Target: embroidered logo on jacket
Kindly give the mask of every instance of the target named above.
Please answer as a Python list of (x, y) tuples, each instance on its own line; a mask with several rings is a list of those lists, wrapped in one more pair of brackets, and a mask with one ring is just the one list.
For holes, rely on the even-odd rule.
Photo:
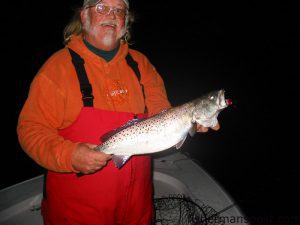
[(109, 80), (107, 84), (108, 84), (108, 94), (115, 103), (119, 104), (123, 104), (123, 103), (128, 101), (128, 99), (129, 93), (127, 88), (126, 85), (125, 85), (118, 80)]

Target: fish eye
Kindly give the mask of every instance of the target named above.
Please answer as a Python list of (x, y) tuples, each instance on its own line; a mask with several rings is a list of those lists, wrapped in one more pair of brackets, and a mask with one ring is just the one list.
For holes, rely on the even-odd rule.
[(210, 96), (210, 98), (208, 99), (213, 100), (214, 98), (214, 96)]

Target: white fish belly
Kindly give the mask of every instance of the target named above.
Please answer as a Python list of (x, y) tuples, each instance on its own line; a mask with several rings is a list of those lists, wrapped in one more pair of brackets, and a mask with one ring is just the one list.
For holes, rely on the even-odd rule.
[(153, 153), (161, 151), (168, 149), (172, 147), (182, 140), (182, 139), (184, 135), (180, 134), (166, 135), (161, 134), (157, 135), (148, 135), (148, 137), (142, 137), (147, 135), (141, 135), (138, 138), (130, 140), (131, 139), (124, 140), (104, 150), (104, 152), (108, 154), (123, 155), (135, 155)]
[(153, 126), (152, 128), (145, 130), (135, 131), (135, 133), (131, 133), (131, 135), (124, 131), (119, 133), (114, 137), (103, 145), (103, 152), (108, 154), (123, 155), (133, 155), (153, 153), (165, 150), (172, 147), (182, 140), (188, 133), (191, 126), (190, 124), (186, 124), (183, 126), (179, 126), (175, 123), (171, 123), (167, 127), (166, 124), (158, 126)]

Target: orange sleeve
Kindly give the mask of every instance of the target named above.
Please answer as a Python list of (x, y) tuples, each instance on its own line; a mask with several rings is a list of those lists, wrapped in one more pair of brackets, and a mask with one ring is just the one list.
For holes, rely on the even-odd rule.
[(64, 97), (63, 93), (55, 83), (44, 73), (40, 72), (34, 79), (31, 84), (29, 94), (20, 114), (17, 127), (17, 130), (19, 141), (24, 151), (35, 161), (41, 166), (49, 170), (60, 172), (72, 172), (73, 170), (71, 163), (71, 155), (77, 144), (66, 140), (58, 134), (58, 128), (62, 125), (64, 110)]
[(163, 110), (171, 107), (171, 105), (168, 99), (164, 83), (161, 77), (155, 68), (145, 56), (143, 56), (142, 59), (142, 66), (140, 67), (142, 80), (141, 81), (144, 87), (144, 91), (146, 96), (146, 105), (148, 110), (149, 116), (151, 116), (160, 112)]

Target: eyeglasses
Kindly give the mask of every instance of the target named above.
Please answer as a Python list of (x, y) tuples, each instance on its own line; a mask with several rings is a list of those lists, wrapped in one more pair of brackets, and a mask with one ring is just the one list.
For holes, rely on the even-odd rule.
[(113, 12), (116, 17), (123, 18), (127, 15), (128, 11), (127, 9), (113, 7), (107, 6), (101, 3), (94, 5), (86, 7), (86, 8), (90, 8), (95, 6), (95, 11), (100, 14), (103, 15), (107, 15)]

